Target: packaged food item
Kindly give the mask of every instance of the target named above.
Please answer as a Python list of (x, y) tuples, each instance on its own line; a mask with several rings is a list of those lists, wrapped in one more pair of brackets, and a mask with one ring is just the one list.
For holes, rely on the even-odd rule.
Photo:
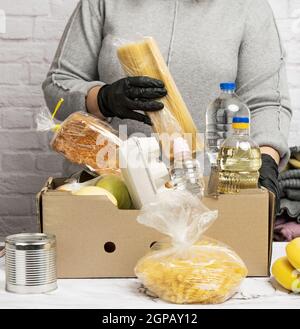
[(124, 71), (130, 76), (147, 76), (158, 79), (163, 81), (168, 92), (167, 96), (161, 99), (165, 106), (162, 111), (147, 113), (153, 124), (154, 131), (162, 137), (166, 133), (168, 136), (184, 134), (191, 134), (187, 139), (193, 152), (203, 149), (203, 144), (198, 135), (196, 126), (178, 89), (172, 77), (156, 42), (152, 37), (146, 37), (139, 41), (123, 45), (118, 48), (117, 54)]
[(236, 93), (236, 83), (232, 82), (224, 82), (220, 84), (220, 95), (212, 102), (209, 105), (206, 112), (206, 126), (205, 141), (206, 151), (210, 162), (211, 170), (207, 188), (207, 195), (214, 197), (218, 196), (219, 170), (217, 162), (218, 154), (220, 152), (221, 146), (224, 142), (226, 138), (230, 137), (233, 133), (232, 122), (234, 117), (240, 116), (238, 117), (250, 118), (250, 111), (246, 104), (240, 100)]
[(84, 112), (75, 112), (68, 117), (59, 127), (56, 131), (51, 143), (52, 149), (59, 153), (60, 153), (70, 161), (77, 164), (86, 166), (91, 170), (97, 172), (98, 174), (119, 172), (117, 153), (121, 141), (113, 130), (109, 125), (97, 118)]
[(230, 137), (233, 133), (232, 122), (234, 117), (239, 117), (250, 118), (250, 111), (248, 107), (236, 94), (237, 85), (233, 82), (224, 82), (220, 84), (220, 95), (212, 102), (209, 105), (206, 112), (206, 149), (210, 162), (211, 166), (217, 166), (217, 159), (220, 149), (226, 138)]
[(170, 172), (171, 174), (171, 178), (174, 188), (182, 190), (185, 189), (189, 191), (193, 194), (202, 197), (204, 193), (204, 183), (200, 164), (198, 160), (193, 158), (192, 154), (186, 140), (180, 137), (174, 139), (174, 159), (171, 164)]
[(156, 195), (166, 188), (165, 185), (170, 179), (168, 169), (164, 163), (160, 160), (160, 147), (155, 137), (138, 137), (134, 136), (126, 140), (119, 149), (119, 158), (122, 175), (129, 191), (133, 204), (136, 209), (140, 209), (145, 204), (151, 202)]
[(217, 217), (217, 211), (211, 211), (204, 206), (199, 198), (186, 191), (176, 190), (168, 190), (157, 195), (156, 200), (143, 207), (137, 221), (142, 224), (154, 228), (170, 237), (170, 241), (155, 244), (151, 252), (138, 261), (135, 270), (136, 275), (150, 292), (165, 300), (173, 303), (184, 304), (200, 303), (207, 304), (222, 303), (234, 294), (247, 274), (246, 266), (236, 253), (224, 244), (212, 239), (204, 237), (203, 234)]
[(218, 184), (218, 193), (227, 193), (231, 194), (238, 193), (242, 189), (252, 189), (258, 187), (259, 172), (262, 162), (260, 149), (254, 140), (252, 140), (249, 134), (249, 126), (250, 122), (248, 117), (234, 117), (232, 121), (232, 126), (233, 130), (232, 135), (225, 140), (221, 146), (218, 156), (219, 175)]

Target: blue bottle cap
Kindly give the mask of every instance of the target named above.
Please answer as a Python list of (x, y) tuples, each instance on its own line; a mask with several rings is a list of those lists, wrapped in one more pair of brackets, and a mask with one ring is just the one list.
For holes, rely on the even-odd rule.
[(227, 82), (225, 83), (221, 83), (220, 85), (220, 89), (224, 91), (232, 91), (236, 90), (236, 83), (232, 82)]
[(235, 123), (249, 123), (250, 121), (248, 117), (234, 117), (232, 122)]

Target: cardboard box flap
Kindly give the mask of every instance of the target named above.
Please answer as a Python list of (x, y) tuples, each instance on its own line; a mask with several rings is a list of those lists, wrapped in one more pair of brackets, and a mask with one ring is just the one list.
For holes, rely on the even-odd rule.
[(276, 203), (275, 205), (276, 200), (275, 196), (272, 192), (268, 191), (269, 193), (269, 270), (268, 275), (272, 274), (271, 273), (271, 269), (270, 271), (272, 258), (273, 246), (274, 231), (276, 212), (275, 214)]
[(43, 211), (42, 196), (47, 190), (48, 192), (49, 187), (51, 187), (53, 183), (53, 179), (54, 178), (50, 177), (42, 188), (40, 192), (36, 195), (36, 199), (37, 221), (38, 228), (40, 232), (43, 232)]
[(37, 222), (38, 228), (40, 232), (43, 232), (43, 199), (42, 197), (45, 192), (49, 193), (54, 190), (58, 187), (66, 183), (66, 178), (57, 178), (49, 177), (48, 180), (47, 180), (39, 193), (37, 193), (36, 198)]

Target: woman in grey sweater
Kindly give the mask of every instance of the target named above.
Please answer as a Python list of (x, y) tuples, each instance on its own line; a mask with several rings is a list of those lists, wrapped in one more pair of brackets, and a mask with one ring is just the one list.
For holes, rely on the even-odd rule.
[(217, 96), (219, 82), (236, 81), (238, 88), (237, 93), (250, 106), (252, 122), (252, 136), (260, 146), (263, 154), (263, 165), (259, 182), (277, 194), (278, 188), (277, 180), (278, 166), (283, 169), (289, 157), (289, 151), (287, 143), (291, 114), (285, 69), (285, 57), (272, 11), (266, 0), (81, 0), (68, 23), (49, 72), (43, 86), (46, 102), (52, 110), (60, 97), (66, 100), (57, 118), (63, 119), (73, 112), (85, 110), (99, 117), (113, 117), (112, 124), (117, 128), (120, 123), (128, 125), (128, 133), (139, 131), (149, 133), (149, 119), (134, 110), (142, 110), (155, 111), (163, 107), (157, 99), (164, 95), (166, 91), (160, 81), (145, 78), (121, 79), (124, 75), (117, 58), (115, 41), (119, 39), (134, 40), (139, 35), (154, 36), (200, 132), (205, 131), (205, 111), (209, 103)]

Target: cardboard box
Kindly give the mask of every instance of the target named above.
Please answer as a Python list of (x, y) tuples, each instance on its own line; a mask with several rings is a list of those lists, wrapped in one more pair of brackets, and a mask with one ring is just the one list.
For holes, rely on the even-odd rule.
[[(74, 196), (70, 193), (53, 191), (55, 188), (63, 184), (64, 180), (50, 178), (37, 197), (38, 205), (38, 220), (42, 231), (55, 234), (57, 238), (58, 258), (58, 277), (63, 278), (127, 277), (133, 277), (136, 262), (149, 251), (150, 247), (154, 242), (165, 237), (156, 231), (140, 224), (136, 221), (139, 210), (119, 210), (104, 196)], [(219, 217), (212, 227), (205, 234), (226, 243), (234, 249), (246, 263), (249, 271), (249, 276), (268, 276), (272, 251), (273, 213), (273, 197), (265, 190), (257, 189), (255, 190), (245, 190), (235, 195), (222, 195), (217, 199), (204, 198), (204, 203), (211, 209), (219, 209)]]

